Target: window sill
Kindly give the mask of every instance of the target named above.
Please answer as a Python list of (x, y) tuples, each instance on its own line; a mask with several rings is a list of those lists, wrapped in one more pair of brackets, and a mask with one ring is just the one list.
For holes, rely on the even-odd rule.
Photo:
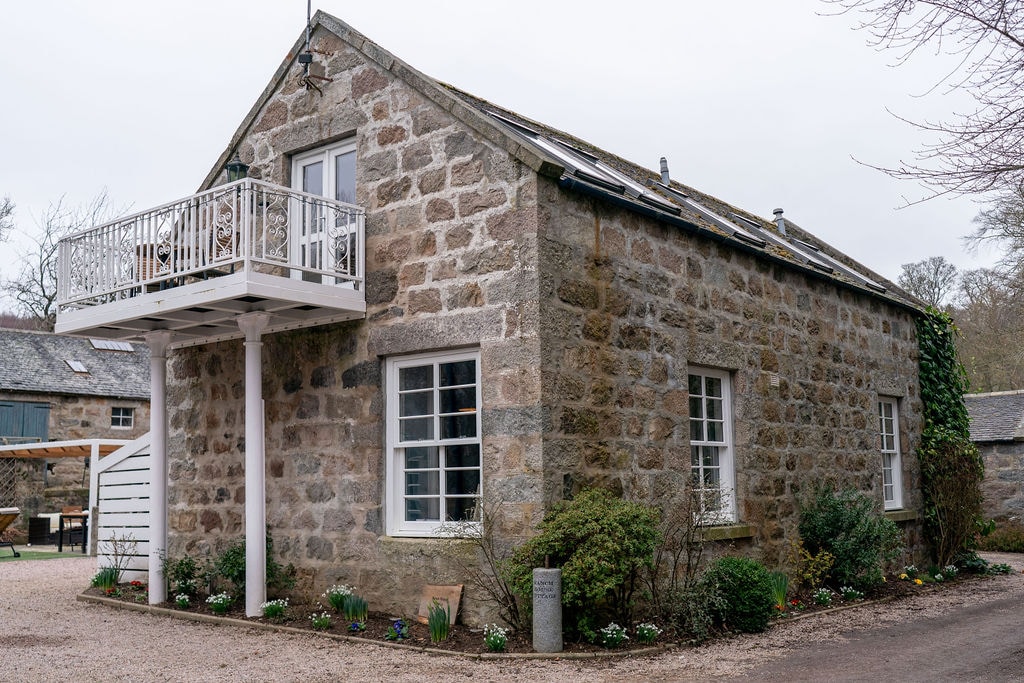
[(918, 514), (915, 510), (901, 509), (885, 511), (884, 516), (888, 519), (894, 522), (899, 522), (912, 521), (918, 519)]
[(703, 541), (709, 541), (728, 540), (746, 538), (752, 538), (755, 534), (754, 528), (748, 524), (743, 524), (733, 523), (719, 526), (712, 526), (703, 528), (701, 534)]

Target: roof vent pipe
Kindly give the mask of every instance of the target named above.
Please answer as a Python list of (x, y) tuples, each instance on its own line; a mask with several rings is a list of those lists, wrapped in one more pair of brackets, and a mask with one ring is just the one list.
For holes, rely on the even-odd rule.
[(667, 160), (664, 156), (660, 158), (660, 163), (661, 183), (667, 187), (670, 183), (670, 178)]
[(785, 220), (783, 217), (783, 208), (776, 208), (773, 212), (778, 230), (782, 235), (787, 235)]

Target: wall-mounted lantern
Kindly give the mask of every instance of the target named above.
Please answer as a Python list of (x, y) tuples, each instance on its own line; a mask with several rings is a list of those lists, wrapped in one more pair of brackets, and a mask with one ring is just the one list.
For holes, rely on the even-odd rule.
[(236, 150), (236, 152), (230, 161), (225, 166), (227, 173), (228, 182), (232, 182), (246, 178), (248, 172), (249, 166), (241, 161), (239, 155)]

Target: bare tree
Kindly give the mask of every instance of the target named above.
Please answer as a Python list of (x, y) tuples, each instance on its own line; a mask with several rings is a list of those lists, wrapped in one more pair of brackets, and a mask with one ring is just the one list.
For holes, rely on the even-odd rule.
[(57, 279), (57, 254), (59, 241), (64, 237), (78, 231), (106, 221), (114, 212), (110, 207), (108, 195), (104, 190), (86, 204), (76, 207), (66, 207), (63, 197), (41, 214), (37, 222), (40, 231), (33, 246), (25, 253), (21, 254), (21, 269), (16, 277), (4, 281), (2, 288), (15, 302), (19, 313), (34, 320), (39, 329), (53, 330), (56, 315)]
[(1024, 388), (1024, 295), (1024, 281), (995, 269), (979, 269), (963, 272), (960, 289), (955, 305), (954, 316), (961, 333), (957, 341), (958, 352), (967, 372), (972, 391), (997, 391)]
[(974, 220), (977, 229), (965, 239), (969, 247), (976, 249), (986, 243), (994, 243), (1000, 248), (1002, 255), (998, 262), (998, 268), (1003, 274), (1024, 273), (1024, 187), (1000, 194), (990, 205), (988, 209), (982, 210)]
[(5, 196), (0, 201), (0, 243), (8, 239), (10, 232), (13, 228), (13, 221), (12, 217), (15, 206), (9, 196)]
[(954, 265), (941, 256), (936, 256), (914, 263), (905, 264), (901, 266), (902, 271), (898, 279), (898, 285), (932, 307), (939, 308), (953, 292), (957, 286), (958, 270)]
[(905, 62), (921, 49), (954, 56), (960, 63), (931, 89), (964, 90), (974, 99), (974, 110), (955, 114), (945, 122), (908, 122), (927, 134), (934, 134), (937, 142), (926, 144), (915, 151), (917, 160), (882, 169), (894, 177), (921, 181), (932, 189), (932, 195), (1020, 192), (1024, 184), (1024, 8), (1019, 0), (823, 0), (848, 12), (858, 10), (864, 18), (859, 27), (871, 33), (873, 46), (898, 52), (897, 65)]

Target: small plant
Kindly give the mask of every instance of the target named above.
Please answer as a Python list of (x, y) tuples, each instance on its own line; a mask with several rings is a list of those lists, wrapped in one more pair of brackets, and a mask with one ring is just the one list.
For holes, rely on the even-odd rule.
[(175, 596), (175, 605), (180, 609), (187, 609), (190, 605), (190, 596), (185, 593), (180, 593)]
[(661, 634), (662, 630), (653, 623), (645, 622), (637, 625), (635, 630), (635, 634), (638, 642), (644, 644), (653, 644)]
[(350, 586), (342, 584), (343, 585), (333, 585), (325, 591), (322, 595), (337, 613), (341, 613), (344, 607), (345, 599), (353, 594), (353, 590)]
[(766, 629), (770, 619), (775, 610), (769, 571), (760, 563), (751, 559), (739, 557), (722, 557), (712, 564), (705, 576), (705, 580), (711, 581), (717, 588), (719, 595), (724, 599), (724, 607), (719, 614), (722, 622), (730, 629), (742, 632), (760, 632)]
[(789, 553), (789, 561), (796, 569), (796, 583), (812, 590), (819, 588), (833, 566), (835, 560), (834, 556), (826, 550), (820, 550), (813, 555), (807, 551), (802, 540), (797, 540), (792, 542)]
[(195, 559), (188, 556), (175, 560), (165, 560), (165, 575), (177, 594), (184, 594), (195, 597), (198, 591), (200, 569)]
[(261, 610), (264, 618), (273, 619), (281, 619), (285, 614), (288, 604), (288, 599), (277, 599), (262, 603)]
[(901, 575), (904, 574), (910, 579), (917, 578), (919, 571), (916, 565), (911, 564), (904, 567), (904, 569)]
[(844, 586), (840, 588), (839, 592), (844, 601), (856, 601), (864, 598), (864, 593), (850, 586)]
[(366, 626), (365, 621), (351, 621), (348, 626), (348, 630), (353, 633), (357, 633), (365, 631)]
[(450, 627), (450, 608), (447, 602), (434, 599), (428, 610), (428, 625), (431, 641), (437, 643), (448, 638)]
[(945, 578), (942, 573), (937, 573), (932, 576), (933, 581), (936, 582), (942, 582), (946, 579)]
[(505, 651), (507, 644), (507, 630), (494, 624), (484, 625), (484, 641), (488, 651), (495, 652), (501, 652)]
[(600, 643), (607, 648), (615, 648), (629, 639), (625, 629), (614, 622), (599, 630)]
[(101, 588), (106, 591), (109, 591), (117, 586), (118, 580), (118, 570), (114, 567), (103, 567), (95, 574), (91, 581), (91, 586)]
[(326, 611), (320, 611), (312, 614), (310, 618), (312, 625), (315, 630), (325, 630), (331, 627), (331, 615)]
[(802, 611), (807, 608), (804, 603), (798, 598), (790, 599), (790, 607), (798, 611)]
[(942, 572), (946, 577), (951, 578), (955, 578), (959, 573), (958, 569), (954, 564), (950, 564), (943, 567)]
[(956, 564), (964, 571), (975, 574), (983, 574), (987, 573), (989, 564), (987, 560), (979, 556), (974, 550), (962, 552), (956, 557)]
[(354, 623), (365, 623), (368, 613), (368, 605), (366, 599), (354, 594), (345, 595), (342, 602), (342, 612), (346, 621)]
[(784, 612), (786, 607), (786, 599), (788, 590), (789, 578), (785, 573), (773, 570), (770, 574), (772, 596), (775, 602), (775, 609), (780, 613)]
[(832, 592), (826, 588), (819, 588), (811, 595), (816, 605), (823, 606), (830, 606), (832, 603)]
[(209, 596), (206, 601), (209, 604), (211, 609), (215, 614), (222, 615), (226, 613), (232, 602), (231, 596), (225, 592)]
[(388, 627), (387, 633), (385, 635), (385, 640), (392, 641), (401, 641), (408, 638), (408, 624), (403, 618), (397, 618)]
[(993, 563), (988, 566), (987, 573), (992, 575), (1009, 574), (1013, 571), (1010, 565), (1003, 563)]

